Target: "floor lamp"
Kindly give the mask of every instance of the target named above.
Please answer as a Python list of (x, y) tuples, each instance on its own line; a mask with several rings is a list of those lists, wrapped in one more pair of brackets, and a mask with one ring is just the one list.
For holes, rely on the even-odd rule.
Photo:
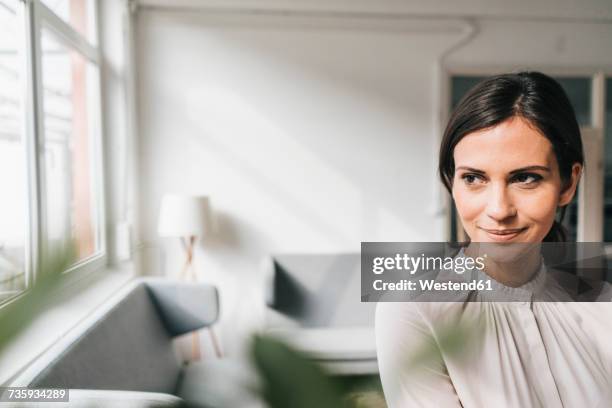
[[(198, 238), (202, 238), (210, 232), (210, 214), (208, 197), (204, 196), (174, 195), (165, 195), (162, 200), (159, 217), (158, 234), (162, 237), (180, 238), (185, 254), (185, 260), (179, 276), (180, 280), (197, 281), (197, 276), (194, 264), (194, 254), (195, 244)], [(199, 334), (195, 331), (192, 335), (192, 356), (197, 359), (201, 358)], [(217, 357), (221, 357), (220, 348), (212, 327), (208, 327), (208, 331)]]

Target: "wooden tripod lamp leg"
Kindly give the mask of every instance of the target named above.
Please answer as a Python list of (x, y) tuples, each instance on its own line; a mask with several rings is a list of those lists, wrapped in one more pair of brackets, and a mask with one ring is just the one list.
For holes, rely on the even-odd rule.
[(209, 327), (208, 330), (215, 352), (215, 354), (218, 358), (222, 358), (222, 355), (220, 347), (218, 341), (214, 332), (213, 327)]
[[(194, 281), (197, 281), (197, 276), (194, 269), (193, 264), (194, 249), (196, 237), (194, 236), (180, 238), (186, 254), (186, 259), (181, 274), (181, 279)], [(192, 358), (196, 360), (201, 360), (202, 355), (199, 332), (197, 331), (192, 333)], [(219, 343), (212, 327), (209, 327), (208, 330), (215, 353), (218, 358), (222, 358), (222, 355)]]
[[(191, 236), (187, 237), (181, 237), (181, 242), (186, 255), (185, 262), (180, 275), (180, 280), (190, 281), (196, 281), (196, 275), (193, 266), (194, 246), (196, 238), (195, 236)], [(202, 356), (201, 350), (199, 333), (196, 331), (191, 334), (192, 339), (191, 344), (191, 357), (195, 360), (201, 360)]]

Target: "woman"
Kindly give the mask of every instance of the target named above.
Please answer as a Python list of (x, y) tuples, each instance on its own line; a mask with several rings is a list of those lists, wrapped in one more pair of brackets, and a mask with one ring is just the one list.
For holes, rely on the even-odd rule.
[[(489, 258), (483, 272), (495, 283), (496, 289), (521, 302), (498, 302), (482, 293), (471, 294), (471, 301), (444, 303), (427, 302), (379, 303), (376, 316), (377, 359), (388, 407), (609, 407), (612, 372), (612, 304), (600, 302), (568, 302), (562, 291), (551, 291), (546, 268), (538, 251), (537, 257), (525, 253), (515, 259)], [(477, 85), (460, 102), (449, 121), (440, 148), (439, 171), (443, 183), (453, 198), (464, 229), (471, 243), (459, 256), (474, 256), (481, 245), (523, 243), (523, 248), (533, 248), (544, 242), (566, 241), (566, 234), (556, 216), (563, 216), (564, 209), (574, 198), (584, 163), (580, 131), (571, 105), (560, 85), (550, 77), (535, 71), (491, 77)], [(414, 372), (409, 369), (405, 360), (423, 343), (439, 346), (444, 328), (454, 324), (469, 324), (477, 333), (459, 354), (442, 349)], [(610, 300), (610, 290), (599, 291), (597, 300)]]

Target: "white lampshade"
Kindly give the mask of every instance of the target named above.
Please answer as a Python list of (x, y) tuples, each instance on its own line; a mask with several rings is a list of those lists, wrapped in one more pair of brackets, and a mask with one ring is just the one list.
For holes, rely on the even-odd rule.
[(163, 237), (182, 237), (195, 236), (202, 237), (208, 233), (210, 229), (209, 201), (207, 196), (170, 195), (165, 195), (162, 200), (159, 217), (158, 230), (158, 234)]

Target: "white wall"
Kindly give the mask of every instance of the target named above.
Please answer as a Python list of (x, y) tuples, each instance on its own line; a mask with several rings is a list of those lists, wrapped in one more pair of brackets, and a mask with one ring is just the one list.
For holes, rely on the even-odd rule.
[[(415, 22), (386, 19), (349, 20), (345, 17), (283, 17), (211, 14), (141, 8), (136, 16), (140, 147), (140, 238), (143, 244), (144, 273), (169, 275), (179, 271), (182, 256), (178, 242), (158, 240), (155, 232), (161, 195), (167, 192), (210, 194), (219, 229), (197, 252), (197, 266), (203, 278), (219, 284), (223, 298), (222, 332), (226, 349), (233, 352), (239, 343), (239, 334), (256, 325), (260, 315), (257, 272), (259, 259), (268, 253), (358, 251), (360, 241), (436, 241), (445, 239), (443, 218), (434, 214), (440, 203), (436, 199), (435, 159), (438, 142), (435, 125), (435, 102), (440, 79), (433, 70), (438, 57), (458, 40), (457, 22), (452, 20)], [(612, 26), (608, 24), (499, 21), (478, 19), (475, 40), (447, 58), (449, 66), (545, 66), (612, 67)]]

